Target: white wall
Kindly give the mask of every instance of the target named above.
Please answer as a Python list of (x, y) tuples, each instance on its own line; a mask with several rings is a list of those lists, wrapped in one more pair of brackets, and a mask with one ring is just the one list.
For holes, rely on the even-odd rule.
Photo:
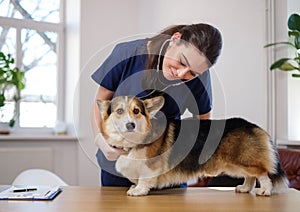
[(155, 33), (172, 24), (206, 22), (218, 27), (223, 35), (224, 46), (222, 54), (217, 64), (211, 70), (213, 78), (214, 112), (214, 117), (222, 117), (241, 116), (255, 122), (267, 129), (267, 87), (266, 78), (268, 69), (265, 62), (265, 51), (263, 47), (266, 43), (266, 26), (265, 22), (266, 0), (228, 0), (224, 1), (216, 0), (190, 0), (182, 1), (166, 0), (162, 1), (158, 0), (146, 1), (132, 0), (122, 1), (86, 0), (81, 2), (80, 37), (80, 86), (75, 95), (79, 106), (79, 117), (75, 117), (81, 147), (86, 153), (81, 152), (79, 156), (79, 185), (98, 185), (98, 168), (95, 164), (95, 148), (92, 142), (92, 136), (90, 122), (90, 115), (91, 105), (97, 87), (90, 78), (90, 75), (105, 58), (113, 46), (117, 41), (143, 33)]
[(18, 174), (27, 169), (46, 169), (60, 176), (68, 185), (78, 185), (77, 170), (77, 142), (73, 138), (67, 139), (63, 138), (60, 140), (54, 140), (50, 138), (40, 138), (33, 136), (25, 138), (13, 135), (6, 139), (1, 138), (0, 143), (0, 168), (1, 172), (0, 179), (0, 184), (5, 185), (11, 184)]

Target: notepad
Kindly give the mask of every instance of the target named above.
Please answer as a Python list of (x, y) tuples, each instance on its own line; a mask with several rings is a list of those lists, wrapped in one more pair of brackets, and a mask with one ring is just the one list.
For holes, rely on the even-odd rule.
[(9, 186), (0, 192), (0, 200), (51, 200), (55, 198), (62, 190), (59, 186)]

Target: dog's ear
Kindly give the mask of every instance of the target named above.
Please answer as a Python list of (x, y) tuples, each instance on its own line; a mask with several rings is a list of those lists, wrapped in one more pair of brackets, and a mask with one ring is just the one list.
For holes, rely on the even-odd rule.
[(163, 96), (158, 96), (156, 97), (152, 97), (154, 98), (144, 100), (144, 102), (146, 109), (150, 115), (150, 118), (153, 118), (158, 111), (163, 107), (164, 103), (164, 101), (165, 101)]
[(111, 101), (109, 100), (96, 100), (100, 113), (102, 119), (103, 119), (108, 116), (109, 116), (111, 112), (110, 109), (110, 105)]

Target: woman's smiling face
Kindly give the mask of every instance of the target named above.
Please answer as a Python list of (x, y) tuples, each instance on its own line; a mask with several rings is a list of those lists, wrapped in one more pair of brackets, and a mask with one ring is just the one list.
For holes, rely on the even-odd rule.
[(164, 77), (168, 80), (179, 80), (177, 79), (185, 80), (189, 80), (201, 74), (210, 67), (209, 66), (206, 58), (196, 47), (191, 44), (185, 42), (185, 41), (178, 39), (172, 39), (165, 53), (162, 68)]

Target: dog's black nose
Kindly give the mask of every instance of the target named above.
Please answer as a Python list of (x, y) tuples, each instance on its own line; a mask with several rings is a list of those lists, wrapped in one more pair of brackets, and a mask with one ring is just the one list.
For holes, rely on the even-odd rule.
[(135, 123), (131, 122), (128, 122), (126, 125), (127, 130), (131, 131), (132, 130), (135, 128)]

